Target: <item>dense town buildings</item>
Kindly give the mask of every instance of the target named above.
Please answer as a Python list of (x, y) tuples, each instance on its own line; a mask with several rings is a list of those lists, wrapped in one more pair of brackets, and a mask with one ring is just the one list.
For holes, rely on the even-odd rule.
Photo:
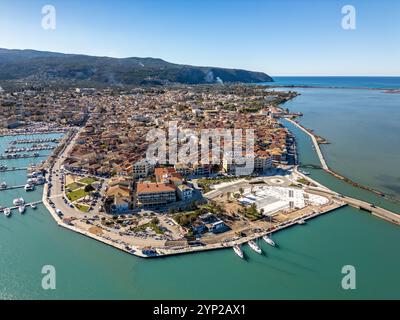
[[(76, 143), (64, 163), (66, 170), (113, 179), (106, 192), (106, 211), (113, 213), (124, 213), (136, 206), (157, 206), (178, 201), (187, 201), (193, 197), (193, 187), (185, 183), (185, 179), (192, 176), (203, 177), (221, 171), (231, 175), (237, 174), (236, 169), (241, 165), (227, 161), (224, 151), (217, 155), (217, 162), (211, 163), (204, 161), (200, 136), (204, 130), (213, 130), (217, 132), (249, 129), (254, 130), (254, 173), (263, 173), (272, 167), (273, 163), (282, 164), (294, 163), (293, 139), (287, 129), (280, 124), (277, 118), (286, 112), (278, 105), (296, 95), (292, 92), (275, 92), (259, 86), (231, 85), (198, 86), (140, 87), (128, 90), (83, 88), (63, 90), (28, 90), (12, 93), (0, 92), (0, 102), (2, 110), (0, 117), (0, 125), (5, 133), (9, 128), (22, 127), (29, 127), (44, 123), (60, 127), (82, 126)], [(152, 162), (145, 158), (150, 142), (146, 137), (151, 129), (158, 129), (168, 135), (171, 122), (175, 124), (177, 129), (176, 141), (172, 143), (168, 141), (159, 151), (167, 153), (166, 162)], [(171, 158), (169, 154), (172, 147), (178, 149), (194, 136), (198, 142), (198, 154), (184, 162)], [(209, 143), (211, 148), (213, 138), (220, 139), (221, 150), (227, 147), (232, 149), (234, 142), (225, 140), (211, 133)], [(132, 194), (132, 190), (136, 190), (136, 198)], [(189, 129), (191, 135), (184, 135)]]

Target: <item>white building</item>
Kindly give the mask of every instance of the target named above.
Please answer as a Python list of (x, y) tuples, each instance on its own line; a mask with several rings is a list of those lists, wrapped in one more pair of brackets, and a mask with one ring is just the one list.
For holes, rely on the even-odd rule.
[(134, 178), (144, 178), (154, 171), (154, 166), (151, 164), (146, 160), (142, 160), (134, 164), (132, 169), (133, 177)]

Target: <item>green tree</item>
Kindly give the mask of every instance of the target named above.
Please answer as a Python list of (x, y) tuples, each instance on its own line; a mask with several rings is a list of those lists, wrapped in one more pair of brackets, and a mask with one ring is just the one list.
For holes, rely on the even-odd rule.
[(95, 190), (93, 186), (91, 185), (86, 185), (84, 189), (85, 192), (88, 193)]

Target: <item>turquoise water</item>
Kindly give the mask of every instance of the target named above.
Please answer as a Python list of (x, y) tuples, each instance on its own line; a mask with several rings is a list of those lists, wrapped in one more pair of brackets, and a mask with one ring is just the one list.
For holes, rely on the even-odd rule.
[(339, 77), (273, 77), (274, 82), (270, 83), (264, 83), (265, 85), (294, 86), (328, 87), (345, 88), (367, 88), (374, 89), (378, 88), (381, 89), (396, 89), (400, 88), (400, 77), (354, 77), (350, 76), (344, 77), (337, 76)]
[[(400, 268), (400, 254), (398, 248), (400, 241), (399, 227), (352, 208), (347, 207), (310, 221), (306, 225), (290, 228), (274, 235), (274, 239), (279, 245), (278, 249), (259, 242), (266, 255), (260, 256), (245, 247), (246, 262), (241, 260), (230, 249), (158, 259), (146, 260), (131, 256), (93, 240), (58, 227), (44, 207), (40, 206), (36, 211), (30, 209), (22, 216), (16, 212), (8, 219), (0, 215), (0, 298), (5, 299), (280, 299), (373, 299), (400, 299), (400, 278), (397, 273)], [(366, 199), (400, 213), (400, 206), (378, 197), (366, 191), (354, 188), (326, 174), (321, 170), (310, 170), (313, 178), (340, 192)], [(291, 127), (297, 138), (301, 161), (305, 163), (319, 163), (308, 136), (295, 127)], [(31, 193), (26, 193), (21, 189), (10, 191), (0, 191), (0, 205), (10, 204), (14, 198), (20, 195), (29, 200), (41, 200), (41, 187)], [(341, 289), (341, 270), (344, 265), (354, 265), (357, 272), (357, 290), (350, 291)], [(44, 265), (52, 265), (56, 268), (57, 290), (46, 291), (41, 288), (41, 270)], [(26, 177), (24, 170), (11, 173), (0, 173), (0, 181), (6, 180), (10, 184), (24, 184)], [(0, 161), (10, 166), (26, 166), (30, 159), (13, 161)], [(8, 138), (0, 138), (0, 152), (6, 144)], [(369, 164), (371, 170), (375, 170), (376, 162), (372, 160)], [(354, 169), (358, 163), (349, 163)], [(364, 161), (368, 163), (368, 156)]]
[(303, 112), (303, 117), (299, 118), (300, 123), (309, 128), (313, 129), (315, 133), (327, 138), (332, 144), (320, 146), (330, 167), (334, 170), (350, 178), (355, 181), (369, 186), (394, 196), (400, 199), (400, 94), (389, 94), (376, 90), (332, 89), (314, 88), (295, 88), (301, 95), (284, 105), (291, 110)]

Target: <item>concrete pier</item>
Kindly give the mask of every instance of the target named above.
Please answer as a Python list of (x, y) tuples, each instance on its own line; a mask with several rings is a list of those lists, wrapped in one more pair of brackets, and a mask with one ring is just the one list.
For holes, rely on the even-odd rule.
[(327, 171), (329, 171), (329, 168), (323, 155), (319, 145), (317, 141), (315, 136), (302, 126), (296, 122), (290, 119), (286, 118), (287, 122), (288, 121), (300, 129), (304, 132), (311, 137), (313, 143), (318, 156), (321, 163), (322, 168)]
[(15, 189), (23, 188), (26, 186), (24, 185), (20, 185), (16, 186), (12, 186), (4, 188), (0, 188), (0, 191), (3, 191)]
[(5, 172), (20, 171), (29, 169), (26, 167), (22, 167), (24, 168), (9, 168), (1, 170), (0, 169), (0, 174), (1, 172)]
[[(37, 205), (42, 203), (41, 199), (40, 201), (38, 201), (27, 203), (26, 202), (25, 207), (28, 207), (32, 205)], [(14, 206), (10, 207), (7, 207), (11, 210), (16, 210), (20, 207), (18, 206)], [(4, 208), (0, 211), (5, 211), (3, 210), (8, 208)]]

